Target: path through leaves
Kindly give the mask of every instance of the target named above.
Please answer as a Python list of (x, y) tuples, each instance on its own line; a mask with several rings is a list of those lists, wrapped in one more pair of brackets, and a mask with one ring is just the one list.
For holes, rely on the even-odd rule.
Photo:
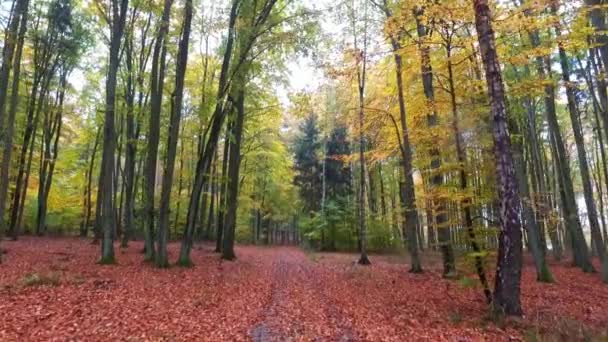
[[(532, 265), (526, 265), (523, 281), (523, 300), (526, 316), (520, 321), (497, 325), (488, 321), (482, 295), (478, 288), (466, 286), (462, 282), (442, 280), (432, 267), (421, 276), (406, 273), (407, 266), (400, 257), (374, 257), (372, 267), (355, 265), (356, 256), (346, 254), (308, 254), (294, 247), (239, 247), (237, 262), (221, 262), (208, 245), (195, 250), (193, 255), (196, 266), (191, 269), (177, 268), (160, 270), (142, 262), (141, 243), (132, 243), (129, 249), (118, 251), (116, 267), (96, 265), (100, 247), (80, 239), (24, 238), (16, 242), (3, 242), (7, 252), (0, 268), (0, 341), (90, 340), (165, 341), (368, 341), (436, 340), (465, 341), (521, 339), (532, 334), (584, 337), (594, 334), (608, 334), (608, 287), (601, 284), (598, 276), (585, 274), (564, 265), (551, 265), (558, 280), (557, 284), (537, 284)], [(170, 245), (171, 260), (177, 255), (178, 245)]]

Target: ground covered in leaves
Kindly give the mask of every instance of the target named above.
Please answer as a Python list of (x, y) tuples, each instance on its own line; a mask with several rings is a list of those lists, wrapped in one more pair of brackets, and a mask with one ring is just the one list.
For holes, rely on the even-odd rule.
[[(608, 286), (601, 283), (597, 274), (584, 274), (566, 264), (550, 264), (557, 283), (541, 284), (535, 282), (534, 268), (527, 264), (523, 275), (522, 294), (525, 316), (521, 320), (496, 322), (489, 319), (480, 289), (468, 278), (450, 281), (441, 279), (438, 268), (428, 267), (424, 274), (407, 274), (406, 258), (394, 256), (372, 256), (372, 266), (357, 266), (355, 255), (307, 253), (295, 247), (237, 247), (238, 261), (224, 263), (205, 245), (193, 251), (194, 268), (186, 269), (177, 267), (161, 270), (142, 262), (142, 244), (135, 242), (127, 249), (117, 249), (118, 266), (96, 265), (100, 247), (81, 239), (24, 238), (16, 242), (3, 241), (1, 247), (7, 251), (0, 267), (0, 341), (68, 340), (183, 341), (187, 340), (214, 341), (408, 341), (412, 340), (487, 341), (539, 339), (559, 340), (600, 339), (608, 335)], [(179, 246), (172, 243), (170, 253), (174, 261)]]

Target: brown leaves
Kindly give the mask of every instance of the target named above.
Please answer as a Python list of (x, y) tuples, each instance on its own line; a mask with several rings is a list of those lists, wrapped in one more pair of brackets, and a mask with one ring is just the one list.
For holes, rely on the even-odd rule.
[[(533, 265), (527, 262), (523, 273), (522, 296), (525, 315), (522, 321), (496, 325), (488, 320), (482, 292), (477, 288), (441, 279), (440, 270), (428, 265), (426, 274), (409, 274), (401, 256), (375, 256), (371, 267), (362, 267), (353, 263), (357, 256), (346, 254), (325, 254), (313, 261), (297, 248), (272, 248), (238, 247), (239, 261), (223, 262), (207, 248), (193, 250), (194, 268), (160, 270), (141, 262), (141, 243), (135, 243), (127, 250), (118, 250), (118, 266), (102, 266), (95, 264), (99, 249), (84, 240), (24, 238), (4, 245), (10, 252), (0, 270), (0, 341), (32, 340), (221, 341), (380, 341), (435, 340), (466, 341), (519, 339), (531, 331), (542, 333), (557, 332), (560, 337), (587, 331), (600, 332), (608, 326), (608, 289), (595, 274), (584, 274), (563, 264), (550, 265), (558, 283), (552, 284), (536, 283)], [(60, 277), (54, 286), (23, 286), (19, 281), (29, 274), (46, 274), (56, 271)], [(171, 254), (177, 253), (177, 245), (172, 244), (169, 249)], [(70, 253), (70, 258), (62, 258), (63, 253)]]

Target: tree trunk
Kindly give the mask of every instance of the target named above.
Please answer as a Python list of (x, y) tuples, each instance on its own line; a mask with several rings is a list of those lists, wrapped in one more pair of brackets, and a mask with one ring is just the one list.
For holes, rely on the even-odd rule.
[[(602, 239), (600, 227), (598, 221), (597, 210), (594, 199), (588, 162), (584, 145), (585, 144), (578, 109), (578, 105), (574, 89), (570, 79), (570, 68), (567, 56), (564, 48), (561, 42), (558, 42), (560, 64), (562, 71), (562, 79), (565, 83), (568, 106), (577, 153), (583, 188), (584, 197), (587, 208), (588, 219), (590, 226), (591, 234), (595, 242), (595, 248), (601, 263), (601, 276), (603, 282), (608, 282), (608, 260), (606, 257), (606, 249)], [(561, 30), (558, 23), (555, 28), (557, 38), (561, 37)], [(552, 1), (552, 11), (555, 15), (557, 11), (557, 4)]]
[[(43, 141), (44, 157), (39, 178), (38, 209), (36, 223), (36, 232), (39, 236), (45, 232), (46, 222), (46, 217), (48, 205), (48, 197), (50, 190), (55, 164), (58, 154), (58, 144), (61, 132), (62, 122), (63, 107), (65, 95), (67, 79), (69, 71), (65, 69), (61, 75), (58, 105), (57, 111), (53, 117), (46, 120), (47, 121), (44, 143)], [(54, 136), (54, 142), (51, 148), (51, 141)]]
[(358, 113), (359, 145), (359, 161), (360, 167), (358, 201), (358, 221), (360, 245), (360, 256), (358, 263), (362, 265), (367, 265), (371, 264), (367, 254), (367, 232), (366, 223), (365, 200), (365, 175), (366, 171), (365, 162), (365, 157), (364, 153), (365, 147), (364, 130), (363, 126), (364, 122), (364, 98), (366, 75), (366, 56), (367, 32), (365, 32), (363, 53), (363, 67), (357, 71), (358, 81), (359, 106)]
[(182, 30), (182, 35), (179, 42), (176, 70), (176, 75), (174, 97), (174, 110), (171, 114), (168, 140), (167, 145), (167, 156), (163, 178), (161, 193), (161, 197), (159, 219), (160, 219), (158, 237), (158, 251), (155, 264), (159, 267), (168, 267), (167, 242), (168, 238), (170, 207), (170, 201), (179, 132), (181, 113), (183, 102), (184, 82), (187, 63), (189, 42), (192, 18), (192, 0), (187, 0), (184, 9), (184, 20)]
[[(14, 133), (14, 127), (18, 104), (19, 96), (19, 86), (21, 66), (21, 60), (24, 43), (25, 34), (27, 29), (28, 7), (29, 1), (25, 0), (25, 5), (20, 14), (21, 21), (18, 34), (16, 52), (12, 62), (13, 76), (11, 88), (11, 97), (8, 118), (5, 132), (2, 132), (3, 113), (3, 108), (0, 104), (0, 136), (4, 135), (1, 140), (3, 147), (2, 162), (0, 168), (0, 234), (2, 234), (5, 226), (5, 218), (6, 202), (8, 194), (9, 182), (9, 172), (12, 154)], [(5, 65), (3, 64), (0, 78), (5, 77), (3, 76)], [(8, 49), (7, 43), (4, 49)], [(0, 88), (7, 89), (2, 87), (0, 84)], [(3, 54), (4, 58), (7, 55)]]
[(85, 217), (83, 227), (80, 234), (82, 237), (86, 237), (88, 232), (88, 228), (90, 224), (91, 210), (91, 205), (92, 197), (91, 199), (92, 187), (92, 178), (95, 159), (100, 140), (101, 134), (101, 129), (98, 129), (96, 135), (95, 141), (93, 147), (87, 173), (87, 188), (86, 193), (87, 193)]
[[(455, 258), (453, 248), (450, 239), (450, 231), (447, 225), (448, 221), (444, 199), (438, 198), (435, 194), (443, 184), (443, 175), (438, 171), (441, 167), (441, 157), (438, 149), (432, 146), (430, 149), (431, 160), (430, 171), (430, 177), (433, 189), (431, 191), (432, 196), (430, 201), (434, 208), (435, 215), (434, 220), (437, 231), (443, 262), (443, 278), (454, 278), (458, 275), (455, 266)], [(413, 12), (416, 17), (417, 32), (419, 40), (418, 44), (421, 58), (421, 71), (423, 88), (428, 107), (427, 120), (428, 129), (432, 132), (434, 128), (438, 125), (438, 118), (435, 106), (435, 98), (433, 84), (433, 72), (431, 63), (429, 47), (424, 45), (427, 34), (427, 29), (421, 20), (424, 13), (423, 8), (419, 7)], [(438, 138), (437, 134), (431, 132), (432, 138), (431, 143), (435, 143)]]
[(120, 47), (125, 25), (128, 0), (112, 0), (112, 23), (111, 28), (112, 32), (110, 46), (108, 73), (106, 83), (106, 108), (104, 124), (104, 137), (100, 176), (100, 182), (99, 187), (106, 195), (102, 196), (102, 200), (100, 220), (103, 236), (101, 247), (101, 264), (110, 264), (115, 263), (113, 240), (113, 229), (115, 225), (114, 204), (112, 194), (113, 185), (114, 155), (116, 146), (115, 125), (115, 109), (117, 77), (120, 55)]
[(124, 183), (125, 193), (124, 209), (122, 213), (122, 218), (124, 225), (121, 243), (122, 249), (127, 247), (133, 231), (134, 212), (134, 196), (133, 192), (134, 188), (135, 169), (137, 142), (138, 137), (136, 135), (134, 111), (135, 83), (133, 79), (133, 42), (131, 34), (125, 45), (125, 56), (127, 75), (125, 94), (125, 100), (127, 109), (126, 116), (126, 138), (125, 167), (124, 165), (125, 179)]
[[(166, 37), (168, 32), (170, 12), (173, 0), (165, 0), (160, 24), (155, 43), (152, 60), (152, 67), (150, 80), (151, 96), (151, 105), (149, 123), (147, 153), (145, 172), (145, 208), (144, 212), (145, 232), (145, 260), (152, 261), (156, 259), (157, 265), (164, 266), (166, 260), (160, 260), (167, 255), (163, 255), (159, 260), (156, 255), (154, 240), (155, 210), (155, 195), (159, 139), (160, 141), (160, 120), (164, 85), (165, 71), (165, 64), (167, 48)], [(159, 233), (159, 237), (163, 233)]]
[[(454, 81), (453, 68), (451, 52), (451, 46), (449, 43), (446, 47), (448, 68), (448, 80), (453, 121), (452, 124), (457, 155), (457, 160), (459, 164), (459, 175), (460, 189), (466, 193), (468, 186), (467, 174), (465, 169), (466, 165), (466, 153), (462, 143), (462, 137), (460, 133), (456, 92)], [(476, 271), (483, 288), (484, 294), (488, 303), (492, 303), (492, 295), (485, 272), (484, 267), (483, 259), (481, 255), (482, 250), (478, 243), (476, 234), (474, 229), (471, 208), (472, 202), (468, 196), (463, 199), (461, 203), (464, 213), (464, 224), (471, 247), (475, 256), (474, 258)]]
[(225, 218), (223, 239), (222, 246), (222, 259), (228, 260), (232, 260), (236, 258), (234, 251), (234, 245), (236, 224), (238, 203), (239, 173), (241, 157), (240, 153), (244, 120), (244, 100), (245, 94), (244, 89), (245, 85), (243, 80), (240, 80), (241, 84), (236, 96), (235, 111), (236, 117), (233, 126), (232, 136), (229, 145), (229, 153), (226, 207), (227, 210)]
[(205, 176), (209, 171), (210, 166), (224, 122), (226, 114), (225, 102), (225, 98), (228, 92), (229, 71), (235, 35), (236, 22), (240, 1), (238, 0), (233, 0), (229, 16), (228, 32), (225, 50), (220, 72), (216, 105), (210, 124), (207, 128), (209, 136), (207, 144), (200, 151), (196, 167), (195, 177), (190, 200), (188, 208), (187, 219), (180, 251), (180, 264), (192, 264), (190, 257), (190, 253), (195, 229), (196, 218), (198, 214), (201, 193), (207, 181)]
[(518, 316), (522, 314), (520, 291), (522, 260), (522, 238), (521, 225), (519, 217), (520, 205), (510, 140), (503, 82), (495, 44), (494, 32), (492, 28), (490, 8), (487, 0), (474, 0), (475, 20), (481, 54), (484, 67), (493, 120), (493, 134), (498, 192), (500, 203), (500, 222), (501, 226), (493, 303), (493, 310), (498, 313)]
[(5, 39), (3, 46), (2, 57), (2, 63), (0, 67), (0, 132), (4, 132), (5, 113), (6, 97), (7, 97), (10, 74), (12, 64), (14, 64), (13, 57), (15, 53), (15, 48), (19, 40), (18, 35), (19, 25), (22, 20), (25, 25), (25, 18), (27, 15), (29, 0), (16, 0), (13, 10), (11, 13), (9, 22), (6, 28)]
[(184, 156), (184, 147), (185, 143), (184, 130), (184, 125), (181, 129), (181, 134), (182, 140), (180, 144), (180, 164), (178, 174), (178, 182), (177, 195), (175, 215), (174, 222), (174, 230), (176, 235), (179, 228), (179, 221), (181, 205), (181, 194), (183, 190), (183, 178)]
[(229, 152), (231, 146), (229, 142), (232, 129), (232, 123), (228, 123), (226, 130), (226, 135), (224, 142), (222, 165), (222, 175), (220, 183), (219, 181), (220, 187), (218, 202), (217, 231), (215, 252), (219, 253), (222, 252), (225, 221), (225, 214), (227, 205), (228, 183), (229, 157), (230, 153)]

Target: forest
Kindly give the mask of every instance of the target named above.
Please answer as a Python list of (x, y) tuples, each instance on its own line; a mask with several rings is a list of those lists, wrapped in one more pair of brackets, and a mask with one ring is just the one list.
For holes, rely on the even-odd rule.
[(608, 339), (608, 22), (608, 2), (599, 0), (0, 0), (0, 226), (0, 341), (88, 340), (183, 341), (361, 341), (452, 340), (598, 341)]

